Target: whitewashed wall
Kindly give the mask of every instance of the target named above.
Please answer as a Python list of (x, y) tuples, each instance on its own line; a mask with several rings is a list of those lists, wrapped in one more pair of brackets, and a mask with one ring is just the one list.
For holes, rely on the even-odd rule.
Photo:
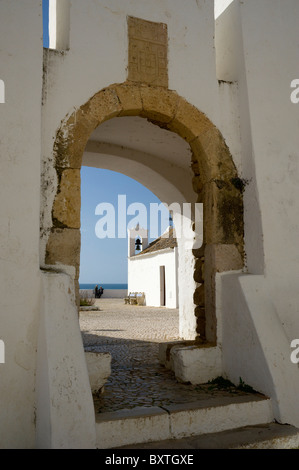
[(298, 58), (299, 47), (296, 23), (299, 13), (299, 3), (294, 0), (283, 1), (277, 0), (254, 0), (249, 2), (233, 2), (217, 21), (232, 26), (229, 30), (235, 32), (225, 38), (220, 29), (218, 39), (221, 43), (223, 55), (233, 49), (236, 59), (235, 77), (238, 81), (240, 96), (239, 100), (243, 175), (248, 181), (244, 197), (245, 242), (248, 276), (223, 276), (218, 283), (219, 312), (223, 315), (218, 325), (224, 330), (218, 332), (223, 348), (223, 367), (228, 376), (236, 382), (240, 376), (258, 390), (271, 396), (274, 402), (277, 421), (299, 425), (296, 401), (299, 391), (299, 381), (298, 366), (290, 361), (291, 340), (299, 337), (298, 279), (299, 275), (299, 184), (299, 107), (291, 102), (291, 81), (299, 76)]
[[(225, 84), (219, 85), (216, 75), (216, 65), (214, 43), (214, 7), (213, 2), (190, 0), (182, 4), (181, 0), (126, 0), (99, 0), (82, 4), (81, 0), (72, 0), (70, 11), (70, 32), (69, 51), (49, 51), (46, 57), (47, 76), (45, 86), (45, 98), (43, 110), (43, 123), (44, 161), (49, 172), (52, 155), (53, 140), (62, 120), (69, 114), (86, 102), (101, 89), (115, 83), (124, 83), (127, 78), (128, 53), (127, 16), (135, 16), (151, 21), (166, 23), (168, 27), (169, 47), (168, 55), (169, 87), (205, 113), (224, 135), (236, 164), (240, 168), (241, 153), (240, 148), (238, 96), (238, 87)], [(52, 199), (55, 194), (56, 181), (54, 173), (46, 192), (45, 206), (45, 229), (51, 225), (51, 217)], [(41, 259), (46, 245), (41, 244)]]
[(5, 364), (0, 364), (0, 448), (29, 448), (35, 446), (35, 375), (37, 340), (40, 306), (39, 237), (40, 215), (41, 102), (42, 90), (42, 41), (41, 2), (34, 0), (23, 2), (16, 0), (2, 0), (0, 4), (0, 78), (5, 82), (5, 103), (0, 105), (0, 244), (0, 337), (5, 343)]
[[(235, 29), (219, 27), (216, 37), (216, 55), (214, 45), (214, 6), (212, 1), (197, 0), (129, 0), (71, 0), (69, 51), (49, 51), (46, 57), (45, 87), (42, 107), (42, 18), (41, 1), (2, 0), (0, 4), (0, 79), (5, 81), (6, 104), (0, 103), (1, 168), (0, 255), (1, 338), (5, 344), (5, 364), (0, 364), (0, 447), (29, 448), (35, 446), (35, 394), (42, 392), (45, 382), (36, 381), (36, 354), (42, 295), (39, 269), (44, 257), (45, 244), (39, 248), (40, 208), (40, 171), (51, 171), (53, 140), (62, 120), (106, 85), (126, 81), (127, 53), (126, 15), (131, 15), (153, 21), (167, 23), (169, 34), (169, 87), (205, 113), (221, 131), (231, 151), (240, 175), (248, 180), (244, 199), (245, 235), (248, 272), (255, 277), (232, 278), (218, 282), (218, 310), (225, 373), (236, 380), (242, 373), (242, 378), (277, 399), (276, 419), (299, 425), (298, 415), (291, 410), (297, 410), (298, 384), (298, 367), (293, 368), (287, 353), (290, 340), (299, 336), (298, 286), (299, 262), (299, 164), (299, 107), (290, 101), (290, 82), (299, 77), (298, 62), (299, 51), (298, 30), (299, 5), (297, 0), (252, 0), (246, 2), (234, 1), (218, 16), (218, 25), (235, 25)], [(52, 200), (57, 189), (54, 171), (51, 183), (43, 194), (42, 208), (45, 212), (45, 228), (50, 227)], [(86, 375), (83, 361), (78, 384)], [(278, 368), (270, 350), (279, 354)], [(40, 354), (39, 359), (47, 368), (47, 357)], [(238, 81), (218, 83), (218, 79)], [(65, 299), (62, 311), (69, 304)], [(68, 418), (66, 422), (71, 427), (73, 422)], [(229, 51), (229, 61), (224, 57)]]
[(159, 252), (145, 254), (132, 257), (128, 259), (128, 292), (144, 292), (146, 305), (157, 307), (161, 306), (160, 297), (160, 266), (165, 266), (165, 307), (170, 308), (178, 308), (178, 302), (177, 269), (177, 248), (172, 249), (166, 249)]

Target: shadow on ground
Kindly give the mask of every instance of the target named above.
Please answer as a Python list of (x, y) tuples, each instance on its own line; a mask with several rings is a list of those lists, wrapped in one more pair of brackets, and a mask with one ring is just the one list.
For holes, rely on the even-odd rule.
[(245, 393), (227, 382), (223, 381), (201, 385), (184, 384), (177, 381), (173, 372), (167, 369), (159, 363), (159, 342), (101, 336), (82, 332), (82, 336), (85, 350), (91, 352), (108, 352), (112, 355), (111, 370), (111, 375), (105, 385), (103, 393), (94, 396), (95, 411), (98, 413), (138, 407), (166, 406), (172, 404), (183, 404), (190, 403), (216, 396), (228, 396)]

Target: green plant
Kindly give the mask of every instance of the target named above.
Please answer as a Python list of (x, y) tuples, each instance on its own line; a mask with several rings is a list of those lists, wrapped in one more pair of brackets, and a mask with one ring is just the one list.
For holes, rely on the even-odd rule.
[(94, 297), (90, 295), (91, 294), (87, 291), (80, 291), (80, 306), (90, 306), (94, 305), (95, 301)]
[(235, 386), (232, 382), (227, 379), (226, 379), (221, 376), (218, 377), (208, 382), (209, 387), (207, 388), (210, 390), (216, 390), (214, 389), (223, 390), (227, 390), (232, 391), (237, 390), (249, 393), (257, 393), (252, 387), (248, 385), (243, 381), (241, 377), (239, 379), (239, 385)]
[(215, 389), (216, 388), (220, 390), (225, 390), (230, 389), (234, 387), (233, 383), (226, 379), (225, 379), (221, 376), (218, 377), (208, 382), (208, 384), (210, 384), (209, 390)]
[(239, 384), (237, 388), (242, 391), (250, 393), (257, 393), (254, 389), (243, 381), (241, 377), (239, 379)]

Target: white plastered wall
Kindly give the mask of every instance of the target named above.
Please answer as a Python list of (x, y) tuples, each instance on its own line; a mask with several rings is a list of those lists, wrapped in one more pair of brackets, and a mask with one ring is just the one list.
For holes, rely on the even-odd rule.
[[(223, 134), (241, 176), (248, 179), (245, 195), (245, 235), (248, 272), (258, 276), (252, 282), (234, 277), (220, 283), (222, 295), (222, 335), (220, 339), (223, 348), (225, 372), (236, 381), (241, 374), (242, 379), (278, 399), (277, 418), (299, 425), (297, 416), (291, 412), (297, 405), (298, 388), (297, 373), (287, 355), (287, 343), (299, 336), (297, 283), (298, 275), (298, 199), (298, 106), (290, 102), (290, 82), (298, 76), (298, 41), (296, 20), (299, 14), (297, 0), (254, 0), (232, 3), (239, 5), (236, 44), (238, 82), (218, 84), (214, 46), (214, 21), (213, 2), (191, 0), (182, 4), (181, 0), (110, 0), (92, 1), (72, 0), (70, 14), (70, 48), (67, 52), (47, 51), (45, 55), (45, 82), (42, 113), (42, 153), (41, 146), (42, 32), (41, 2), (32, 1), (2, 0), (0, 8), (1, 78), (5, 83), (6, 104), (0, 103), (1, 135), (1, 256), (1, 338), (5, 343), (6, 363), (0, 365), (1, 380), (0, 384), (1, 410), (0, 430), (2, 447), (34, 447), (35, 427), (34, 420), (37, 335), (40, 309), (39, 232), (40, 172), (46, 171), (49, 185), (42, 192), (43, 229), (50, 228), (52, 203), (56, 190), (56, 182), (52, 159), (53, 141), (63, 119), (105, 86), (126, 81), (127, 53), (126, 15), (130, 15), (153, 21), (167, 23), (169, 38), (169, 87), (206, 114)], [(279, 367), (273, 368), (274, 360), (269, 350), (280, 355)], [(46, 236), (40, 246), (41, 264), (44, 258)], [(244, 322), (244, 307), (249, 316)], [(281, 397), (288, 396), (288, 405)]]
[(138, 255), (128, 259), (128, 292), (144, 292), (146, 305), (148, 306), (161, 307), (160, 296), (160, 266), (165, 266), (165, 308), (178, 308), (177, 283), (177, 248), (173, 249), (167, 249), (151, 253)]
[[(219, 84), (216, 75), (214, 40), (214, 7), (213, 2), (191, 0), (182, 4), (181, 0), (126, 0), (114, 0), (88, 1), (72, 0), (70, 11), (70, 49), (63, 52), (48, 50), (45, 55), (45, 64), (46, 72), (44, 93), (43, 124), (44, 159), (46, 173), (50, 176), (45, 186), (43, 205), (44, 209), (43, 225), (46, 231), (51, 225), (51, 213), (52, 203), (56, 190), (56, 179), (52, 169), (52, 160), (53, 140), (62, 120), (87, 101), (100, 90), (114, 83), (123, 83), (127, 80), (128, 50), (127, 16), (133, 16), (156, 22), (167, 23), (169, 44), (168, 51), (169, 89), (173, 90), (207, 115), (223, 134), (232, 153), (236, 166), (240, 168), (241, 153), (240, 148), (238, 97), (238, 88), (224, 83)], [(43, 258), (46, 240), (45, 236), (41, 245), (41, 257)]]
[(0, 209), (0, 336), (5, 345), (5, 363), (0, 365), (0, 448), (30, 448), (35, 446), (35, 384), (37, 335), (39, 320), (40, 300), (39, 247), (39, 232), (41, 129), (42, 61), (42, 41), (41, 2), (30, 0), (23, 2), (16, 0), (3, 0), (0, 4), (0, 76), (5, 84), (5, 103), (0, 103), (0, 140), (1, 144), (0, 173), (0, 186), (1, 190)]
[[(230, 33), (227, 44), (222, 34), (223, 54), (226, 48), (235, 54), (235, 74), (240, 92), (239, 102), (243, 176), (247, 181), (244, 197), (245, 246), (248, 275), (224, 274), (218, 277), (217, 284), (219, 323), (219, 340), (223, 350), (223, 368), (228, 377), (236, 383), (241, 378), (258, 390), (270, 396), (273, 401), (275, 417), (279, 422), (299, 425), (296, 401), (299, 391), (298, 365), (291, 362), (291, 340), (299, 336), (297, 279), (299, 274), (299, 223), (298, 200), (299, 142), (298, 131), (299, 117), (298, 108), (290, 100), (290, 82), (299, 75), (298, 60), (299, 47), (296, 22), (299, 12), (298, 2), (291, 0), (285, 1), (254, 1), (248, 2), (233, 1), (218, 19), (218, 23), (233, 24), (234, 38)], [(225, 60), (221, 64), (221, 70), (225, 74)]]

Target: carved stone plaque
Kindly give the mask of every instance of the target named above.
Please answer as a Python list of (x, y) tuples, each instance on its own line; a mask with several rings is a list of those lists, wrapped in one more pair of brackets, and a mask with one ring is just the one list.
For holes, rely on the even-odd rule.
[(162, 23), (156, 23), (132, 17), (128, 17), (129, 51), (129, 56), (128, 79), (132, 81), (145, 83), (158, 86), (168, 87), (168, 60), (167, 56), (168, 44), (167, 25)]

